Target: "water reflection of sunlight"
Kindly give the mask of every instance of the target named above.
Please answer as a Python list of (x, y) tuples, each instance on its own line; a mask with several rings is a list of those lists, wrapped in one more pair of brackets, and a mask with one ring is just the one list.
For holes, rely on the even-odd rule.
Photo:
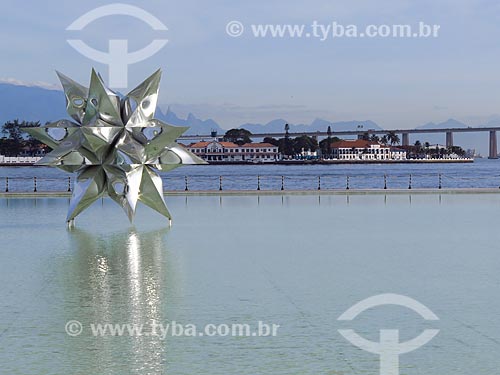
[(106, 257), (100, 256), (96, 256), (97, 270), (103, 274), (104, 276), (109, 270), (108, 261)]
[(139, 240), (137, 235), (133, 230), (129, 234), (127, 244), (128, 265), (129, 273), (129, 284), (131, 299), (134, 304), (138, 304), (137, 303), (140, 297), (140, 282), (141, 284), (140, 275), (140, 260), (139, 251), (140, 245)]
[[(165, 289), (163, 284), (165, 279), (162, 265), (165, 261), (165, 234), (170, 229), (166, 228), (157, 231), (146, 233), (138, 232), (134, 227), (125, 232), (112, 235), (96, 235), (77, 229), (70, 232), (70, 236), (75, 245), (76, 254), (72, 261), (73, 269), (68, 275), (71, 279), (68, 284), (73, 286), (77, 290), (68, 290), (69, 295), (76, 296), (75, 316), (84, 316), (88, 323), (135, 324), (144, 324), (144, 331), (149, 331), (151, 321), (166, 322), (166, 313), (161, 307), (164, 299), (160, 293)], [(128, 363), (123, 368), (136, 369), (132, 373), (139, 373), (141, 369), (154, 373), (163, 373), (165, 369), (165, 343), (157, 337), (144, 336), (132, 337), (93, 337), (90, 331), (86, 336), (73, 341), (69, 349), (72, 357), (85, 346), (90, 345), (95, 349), (94, 356), (95, 362), (79, 365), (88, 369), (85, 373), (95, 373), (112, 366), (113, 359), (120, 351)]]

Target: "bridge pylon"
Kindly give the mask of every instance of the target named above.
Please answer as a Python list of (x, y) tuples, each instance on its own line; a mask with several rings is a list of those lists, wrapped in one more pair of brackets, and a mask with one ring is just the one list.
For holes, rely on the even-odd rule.
[(453, 137), (453, 132), (446, 132), (446, 147), (449, 148), (454, 146)]
[(496, 131), (490, 131), (489, 146), (489, 159), (498, 159), (497, 140), (497, 138)]

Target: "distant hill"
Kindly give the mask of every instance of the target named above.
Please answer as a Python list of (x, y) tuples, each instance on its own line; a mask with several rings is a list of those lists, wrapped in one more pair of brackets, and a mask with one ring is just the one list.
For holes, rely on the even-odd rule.
[[(50, 122), (65, 118), (68, 118), (65, 108), (65, 98), (62, 91), (33, 86), (25, 86), (6, 83), (0, 83), (0, 125), (10, 120), (17, 119), (29, 121), (39, 121), (42, 123)], [(216, 130), (220, 135), (225, 132), (214, 120), (200, 120), (190, 113), (186, 119), (178, 118), (175, 113), (168, 111), (165, 114), (158, 108), (155, 116), (159, 119), (177, 126), (190, 126), (188, 134), (209, 134), (211, 130)]]
[[(65, 110), (65, 99), (62, 91), (33, 85), (24, 85), (0, 82), (0, 124), (15, 119), (30, 121), (39, 121), (43, 123), (68, 117)], [(217, 122), (211, 119), (201, 120), (191, 113), (184, 119), (179, 117), (173, 112), (169, 110), (164, 112), (158, 107), (156, 114), (157, 118), (173, 125), (190, 127), (186, 134), (193, 135), (197, 134), (201, 135), (208, 134), (214, 129), (220, 136), (226, 132)], [(363, 130), (382, 130), (383, 128), (371, 120), (355, 121), (332, 122), (317, 118), (309, 124), (295, 124), (288, 122), (290, 126), (290, 132), (319, 131), (326, 131), (328, 126), (332, 126), (332, 131), (357, 130), (360, 125)], [(484, 133), (454, 134), (454, 143), (465, 148), (474, 148), (480, 151), (483, 155), (487, 154), (488, 144), (488, 134)], [(264, 124), (254, 123), (246, 123), (235, 127), (244, 128), (254, 133), (276, 133), (283, 132), (287, 121), (283, 119), (276, 119)], [(410, 143), (417, 141), (443, 144), (445, 140), (445, 134), (420, 134), (418, 135), (410, 135)], [(422, 129), (439, 128), (462, 128), (468, 126), (452, 118), (442, 123), (430, 123), (417, 127)], [(487, 126), (500, 126), (500, 118), (495, 117), (490, 119)]]
[(201, 120), (191, 113), (184, 119), (179, 118), (173, 111), (168, 110), (164, 114), (159, 107), (156, 111), (155, 117), (162, 121), (172, 125), (181, 126), (188, 126), (189, 130), (185, 134), (194, 135), (202, 135), (209, 134), (213, 131), (217, 131), (218, 134), (224, 134), (226, 130), (222, 129), (214, 120), (210, 119), (205, 120)]
[[(489, 134), (485, 132), (479, 133), (455, 133), (453, 136), (454, 144), (458, 145), (465, 149), (475, 149), (480, 152), (484, 156), (488, 156)], [(428, 142), (432, 144), (439, 144), (444, 145), (446, 140), (446, 134), (414, 134), (410, 136), (410, 142), (413, 143), (417, 140), (419, 140), (423, 143)], [(430, 123), (417, 127), (417, 129), (426, 129), (449, 128), (468, 128), (469, 126), (461, 122), (454, 119), (448, 119), (447, 121), (440, 123)]]
[[(353, 121), (337, 122), (333, 123), (329, 121), (321, 119), (316, 119), (310, 124), (293, 124), (288, 122), (291, 133), (298, 133), (308, 131), (321, 131), (323, 132), (327, 130), (328, 126), (331, 126), (332, 131), (340, 131), (357, 130), (360, 125), (363, 130), (383, 130), (380, 126), (370, 120), (360, 121)], [(240, 127), (248, 130), (253, 133), (280, 133), (284, 132), (284, 128), (287, 121), (283, 119), (276, 119), (264, 124), (246, 123), (239, 126)]]
[(0, 124), (17, 118), (21, 120), (45, 122), (67, 117), (64, 103), (65, 101), (62, 91), (56, 90), (51, 90), (39, 87), (32, 87), (0, 83)]
[(465, 124), (461, 122), (454, 119), (448, 119), (447, 121), (440, 123), (437, 124), (432, 122), (417, 127), (417, 129), (428, 129), (447, 128), (465, 128), (469, 127)]
[[(47, 122), (55, 121), (62, 118), (68, 118), (64, 106), (65, 100), (63, 91), (34, 86), (25, 86), (6, 83), (0, 83), (0, 124), (17, 118), (21, 120)], [(226, 132), (217, 122), (211, 119), (201, 120), (191, 113), (184, 119), (179, 117), (171, 110), (163, 112), (159, 107), (156, 112), (156, 118), (173, 125), (190, 127), (186, 134), (193, 135), (197, 134), (201, 135), (208, 134), (214, 129), (220, 135)], [(352, 130), (360, 126), (367, 130), (371, 129), (378, 130), (383, 129), (372, 121), (350, 121), (333, 123), (322, 119), (316, 119), (310, 124), (290, 124), (290, 132), (317, 131), (325, 131), (330, 124), (333, 131)], [(254, 133), (261, 133), (265, 132), (274, 133), (283, 132), (287, 121), (283, 119), (276, 119), (264, 124), (247, 123), (236, 127), (244, 128)]]

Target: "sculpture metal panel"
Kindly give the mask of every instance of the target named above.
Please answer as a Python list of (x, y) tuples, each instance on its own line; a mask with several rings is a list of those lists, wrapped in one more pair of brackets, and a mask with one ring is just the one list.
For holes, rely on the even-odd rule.
[(184, 164), (205, 164), (207, 163), (174, 141), (189, 128), (171, 126), (154, 118), (161, 75), (161, 70), (157, 71), (123, 98), (105, 86), (101, 77), (93, 69), (89, 89), (58, 72), (65, 93), (67, 112), (74, 121), (62, 120), (36, 128), (25, 128), (26, 132), (54, 149), (40, 160), (37, 165), (54, 166), (70, 173), (77, 172), (77, 177), (67, 217), (67, 223), (73, 222), (74, 218), (98, 199), (106, 194), (123, 208), (132, 223), (138, 200), (152, 208), (170, 220), (171, 216), (164, 201), (162, 180), (157, 171), (169, 171)]

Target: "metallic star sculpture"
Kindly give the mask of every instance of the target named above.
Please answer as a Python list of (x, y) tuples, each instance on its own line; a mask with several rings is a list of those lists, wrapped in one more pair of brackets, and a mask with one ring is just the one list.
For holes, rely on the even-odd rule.
[(35, 164), (39, 165), (54, 166), (70, 173), (77, 172), (77, 179), (74, 187), (67, 218), (67, 223), (72, 223), (74, 218), (98, 199), (106, 194), (123, 208), (132, 223), (138, 200), (152, 208), (170, 220), (171, 216), (164, 201), (163, 194), (162, 180), (155, 170), (169, 171), (184, 164), (205, 164), (207, 163), (174, 141), (189, 127), (174, 127), (153, 118), (156, 108), (161, 71), (157, 71), (123, 98), (105, 86), (101, 77), (92, 69), (90, 87), (86, 88), (62, 74), (57, 72), (65, 92), (67, 112), (76, 122), (62, 120), (36, 128), (25, 128), (26, 132), (54, 149)]

